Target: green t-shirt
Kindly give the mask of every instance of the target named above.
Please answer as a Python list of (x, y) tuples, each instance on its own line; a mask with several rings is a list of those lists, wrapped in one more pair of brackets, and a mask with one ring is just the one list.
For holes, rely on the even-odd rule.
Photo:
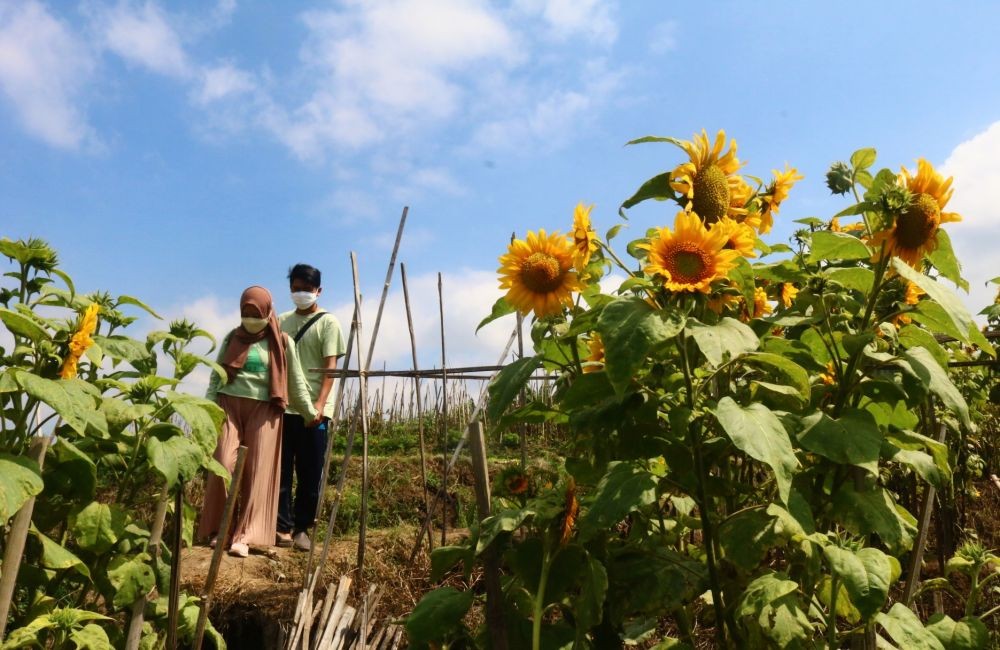
[[(323, 367), (325, 357), (342, 357), (345, 352), (345, 342), (339, 321), (333, 314), (321, 310), (302, 315), (291, 310), (279, 316), (282, 331), (288, 334), (292, 340), (300, 329), (319, 312), (325, 314), (309, 328), (294, 346), (303, 369), (313, 402), (318, 398), (324, 375), (310, 370)], [(332, 417), (336, 392), (331, 388), (323, 412), (325, 416)], [(288, 412), (299, 413), (290, 403)]]
[[(217, 373), (212, 373), (207, 394), (208, 399), (215, 401), (218, 394), (247, 398), (265, 402), (270, 400), (269, 371), (269, 344), (266, 338), (252, 344), (249, 349), (246, 361), (231, 382), (223, 383)], [(312, 420), (316, 414), (305, 377), (294, 345), (288, 339), (286, 349), (286, 357), (288, 368), (288, 395), (289, 409), (294, 408), (296, 412), (307, 412), (307, 420)], [(221, 363), (232, 332), (222, 340), (216, 362)]]

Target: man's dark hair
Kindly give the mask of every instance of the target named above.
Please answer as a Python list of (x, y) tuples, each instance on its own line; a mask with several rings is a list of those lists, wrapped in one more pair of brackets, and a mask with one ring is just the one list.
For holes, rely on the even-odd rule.
[(321, 288), (321, 272), (316, 268), (307, 264), (300, 263), (295, 265), (289, 269), (288, 275), (288, 279), (290, 283), (294, 280), (298, 279), (313, 287)]

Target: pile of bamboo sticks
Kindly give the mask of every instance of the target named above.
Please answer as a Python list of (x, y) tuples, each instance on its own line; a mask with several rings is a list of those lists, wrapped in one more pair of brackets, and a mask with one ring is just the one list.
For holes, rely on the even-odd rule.
[(390, 621), (386, 621), (380, 627), (377, 615), (382, 589), (371, 584), (359, 608), (347, 605), (352, 579), (343, 575), (337, 585), (331, 582), (328, 586), (326, 596), (315, 603), (311, 602), (312, 592), (301, 592), (297, 611), (297, 617), (293, 622), (293, 634), (288, 647), (310, 650), (351, 650), (355, 648), (367, 648), (371, 650), (393, 650), (403, 642), (404, 629)]

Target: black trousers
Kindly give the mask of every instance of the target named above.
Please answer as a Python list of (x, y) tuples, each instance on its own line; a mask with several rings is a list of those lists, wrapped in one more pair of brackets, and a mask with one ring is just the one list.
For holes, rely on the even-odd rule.
[[(306, 427), (304, 417), (285, 413), (283, 422), (281, 472), (278, 511), (277, 530), (283, 533), (305, 531), (313, 525), (321, 488), (320, 483), (327, 443), (328, 428), (326, 420), (311, 428)], [(293, 501), (293, 471), (295, 487)]]

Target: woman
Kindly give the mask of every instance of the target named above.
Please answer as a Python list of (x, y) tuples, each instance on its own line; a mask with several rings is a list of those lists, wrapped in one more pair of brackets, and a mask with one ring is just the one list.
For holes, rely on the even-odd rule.
[[(226, 371), (227, 381), (221, 386), (218, 375), (212, 374), (207, 396), (221, 406), (226, 415), (215, 457), (230, 473), (234, 472), (238, 447), (244, 444), (248, 449), (230, 536), (230, 555), (248, 557), (250, 545), (269, 546), (275, 542), (280, 474), (282, 416), (288, 404), (311, 420), (317, 415), (294, 346), (282, 332), (272, 305), (272, 296), (264, 287), (254, 286), (244, 290), (240, 301), (241, 325), (230, 332), (222, 342), (217, 361)], [(199, 527), (199, 537), (210, 537), (214, 547), (219, 529), (227, 495), (223, 480), (213, 475), (208, 478), (204, 507)]]

